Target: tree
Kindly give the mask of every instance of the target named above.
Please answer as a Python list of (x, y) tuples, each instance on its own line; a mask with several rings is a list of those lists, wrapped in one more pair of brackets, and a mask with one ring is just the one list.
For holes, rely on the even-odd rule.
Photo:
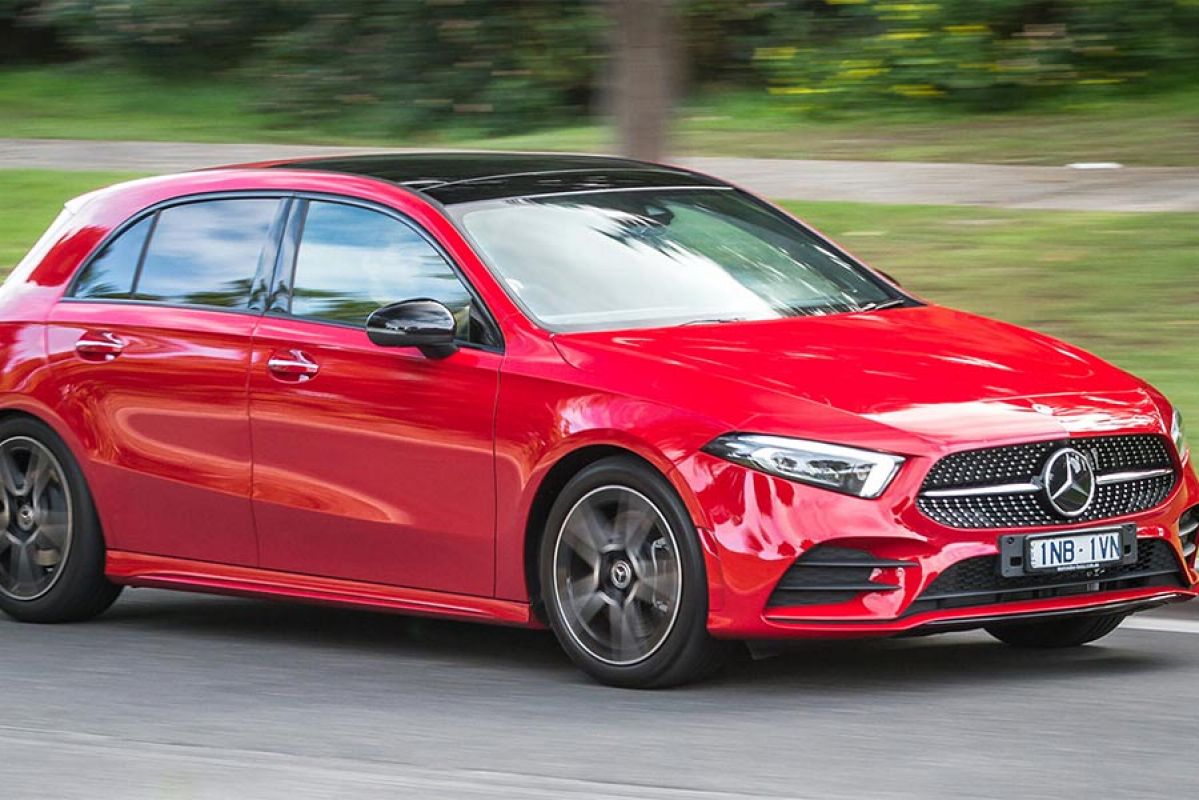
[(611, 55), (607, 108), (615, 122), (620, 149), (627, 156), (648, 160), (660, 160), (665, 153), (674, 106), (681, 79), (680, 16), (677, 0), (605, 0), (610, 25)]

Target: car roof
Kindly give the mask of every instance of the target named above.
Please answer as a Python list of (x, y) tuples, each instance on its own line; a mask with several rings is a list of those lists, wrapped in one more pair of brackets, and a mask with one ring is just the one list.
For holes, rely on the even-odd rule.
[(679, 168), (609, 156), (520, 153), (445, 152), (351, 156), (288, 160), (253, 166), (350, 174), (394, 183), (424, 194), (446, 205), (494, 199), (604, 190), (662, 187), (726, 186), (716, 179)]

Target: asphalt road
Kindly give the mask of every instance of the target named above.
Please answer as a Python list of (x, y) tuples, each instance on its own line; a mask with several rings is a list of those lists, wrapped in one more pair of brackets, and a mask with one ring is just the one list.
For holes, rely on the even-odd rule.
[(1193, 756), (1199, 706), (1199, 623), (1188, 613), (1135, 618), (1142, 624), (1179, 630), (1122, 629), (1098, 645), (1067, 652), (1031, 653), (1010, 650), (977, 632), (911, 640), (807, 644), (768, 660), (743, 663), (717, 681), (680, 690), (649, 693), (609, 689), (590, 683), (565, 660), (548, 634), (268, 602), (132, 590), (100, 621), (50, 628), (0, 621), (0, 794), (6, 800), (365, 798), (629, 798), (687, 800), (734, 798), (965, 798), (1182, 797), (1199, 789), (1199, 769)]
[[(845, 201), (875, 203), (966, 205), (1035, 209), (1144, 212), (1199, 212), (1199, 168), (1137, 167), (1114, 169), (1081, 169), (1068, 166), (1036, 166), (701, 157), (668, 159), (716, 175), (770, 198), (821, 201)], [(224, 164), (288, 158), (387, 152), (415, 152), (377, 148), (260, 144), (0, 139), (0, 168), (75, 170), (122, 170), (142, 172), (172, 172)]]

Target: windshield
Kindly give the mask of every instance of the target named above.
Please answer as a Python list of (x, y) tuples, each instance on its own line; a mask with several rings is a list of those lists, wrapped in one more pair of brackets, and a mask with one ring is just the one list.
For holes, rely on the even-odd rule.
[(734, 189), (635, 190), (489, 200), (450, 207), (450, 212), (473, 240), (514, 299), (540, 324), (555, 331), (612, 330), (738, 320), (758, 320), (872, 309), (904, 299), (830, 244), (783, 215)]

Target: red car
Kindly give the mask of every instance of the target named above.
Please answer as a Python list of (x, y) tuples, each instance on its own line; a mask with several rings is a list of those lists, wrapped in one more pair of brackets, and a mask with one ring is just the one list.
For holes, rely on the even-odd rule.
[(680, 169), (602, 157), (454, 154), (328, 159), (231, 167), (127, 183), (74, 200), (0, 289), (0, 608), (19, 620), (57, 623), (101, 614), (127, 585), (281, 597), (523, 626), (549, 625), (573, 660), (598, 680), (631, 687), (682, 683), (713, 670), (735, 641), (915, 634), (982, 627), (1011, 645), (1076, 646), (1106, 635), (1129, 613), (1195, 596), (1199, 491), (1178, 413), (1154, 388), (1084, 352), (1040, 334), (923, 302), (775, 207), (717, 180)]

